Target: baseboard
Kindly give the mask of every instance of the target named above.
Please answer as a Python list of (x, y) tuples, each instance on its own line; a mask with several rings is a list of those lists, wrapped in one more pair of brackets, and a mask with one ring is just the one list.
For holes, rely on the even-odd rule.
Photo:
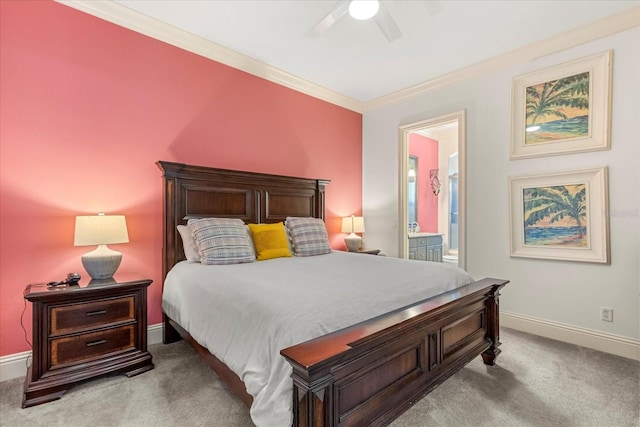
[(602, 332), (532, 317), (525, 316), (518, 314), (509, 312), (501, 311), (500, 316), (500, 326), (509, 328), (593, 349), (631, 359), (640, 361), (640, 340)]
[(148, 345), (150, 345), (162, 343), (163, 333), (163, 323), (157, 323), (148, 327)]
[[(28, 363), (30, 363), (31, 351), (27, 351), (19, 353), (11, 354), (6, 356), (0, 357), (0, 382), (27, 376), (26, 375)], [(162, 337), (163, 325), (161, 323), (148, 326), (148, 345), (157, 344), (162, 342)]]
[(31, 355), (31, 351), (12, 354), (6, 356), (0, 357), (0, 382), (26, 376), (27, 367), (27, 363), (30, 362)]

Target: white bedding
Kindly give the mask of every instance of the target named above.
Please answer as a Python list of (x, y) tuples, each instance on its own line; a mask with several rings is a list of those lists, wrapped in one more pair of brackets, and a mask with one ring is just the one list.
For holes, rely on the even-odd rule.
[(250, 411), (253, 422), (260, 427), (279, 427), (292, 425), (291, 403), (292, 395), (291, 367), (279, 353), (281, 349), (340, 329), (469, 283), (474, 280), (465, 272), (449, 264), (412, 261), (394, 258), (339, 252), (324, 255), (305, 257), (280, 258), (244, 264), (224, 265), (204, 265), (183, 261), (174, 266), (168, 274), (164, 286), (162, 306), (165, 313), (189, 332), (194, 339), (222, 361), (241, 378), (254, 401)]

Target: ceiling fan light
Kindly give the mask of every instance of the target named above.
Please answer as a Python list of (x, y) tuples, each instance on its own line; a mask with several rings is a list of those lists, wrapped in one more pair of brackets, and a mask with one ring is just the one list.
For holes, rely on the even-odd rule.
[(352, 0), (349, 5), (349, 13), (354, 19), (361, 20), (366, 20), (371, 18), (376, 15), (379, 9), (379, 4), (378, 0)]

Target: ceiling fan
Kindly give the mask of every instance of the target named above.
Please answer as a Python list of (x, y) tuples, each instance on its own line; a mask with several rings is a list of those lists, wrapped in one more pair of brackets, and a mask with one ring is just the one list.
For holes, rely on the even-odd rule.
[(339, 0), (332, 10), (308, 31), (307, 36), (313, 38), (326, 31), (348, 13), (355, 19), (363, 20), (373, 18), (380, 29), (389, 42), (393, 42), (403, 35), (395, 21), (382, 1), (374, 0)]

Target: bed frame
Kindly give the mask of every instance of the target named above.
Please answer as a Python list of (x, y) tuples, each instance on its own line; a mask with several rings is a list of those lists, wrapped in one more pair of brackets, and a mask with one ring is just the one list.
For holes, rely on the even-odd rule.
[[(508, 281), (486, 278), (468, 285), (318, 338), (282, 350), (281, 354), (293, 366), (293, 426), (385, 426), (479, 354), (486, 365), (493, 365), (499, 352), (499, 291)], [(163, 172), (164, 192), (164, 226), (163, 279), (174, 264), (185, 258), (177, 226), (191, 218), (214, 217), (239, 218), (248, 223), (267, 223), (283, 221), (287, 216), (315, 217), (324, 219), (325, 187), (330, 181), (218, 169), (159, 161), (158, 165)], [(176, 322), (163, 313), (163, 342), (170, 343), (182, 338), (189, 342), (233, 392), (249, 407), (253, 401), (239, 377), (198, 343)]]

